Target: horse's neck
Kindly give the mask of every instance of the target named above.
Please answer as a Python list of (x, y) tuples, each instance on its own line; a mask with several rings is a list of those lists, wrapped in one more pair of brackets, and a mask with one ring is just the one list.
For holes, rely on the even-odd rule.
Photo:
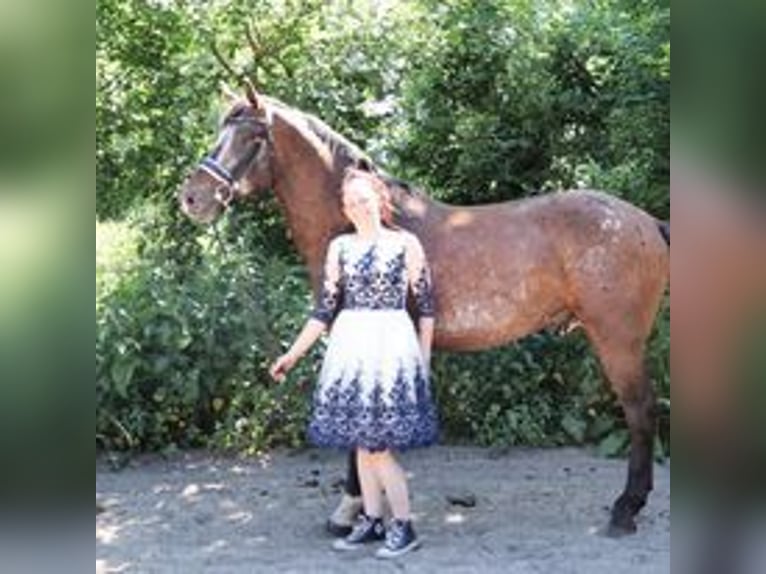
[(391, 196), (398, 225), (414, 233), (424, 240), (430, 235), (429, 230), (438, 216), (439, 208), (435, 201), (421, 191), (394, 185), (391, 189)]
[(334, 159), (327, 147), (314, 137), (288, 113), (274, 113), (273, 128), (275, 158), (274, 191), (284, 210), (290, 232), (297, 249), (307, 263), (314, 289), (318, 289), (324, 255), (328, 241), (344, 224), (337, 193), (340, 182), (340, 175), (334, 164)]
[[(332, 141), (335, 134), (326, 134), (321, 139), (314, 134), (300, 115), (280, 108), (273, 113), (273, 128), (276, 170), (274, 186), (275, 192), (284, 210), (293, 241), (308, 266), (314, 291), (318, 290), (321, 277), (322, 265), (328, 241), (348, 224), (341, 212), (338, 192), (345, 168), (355, 160), (353, 149), (350, 154), (345, 141), (338, 135), (338, 141), (343, 145), (334, 145)], [(392, 186), (392, 196), (398, 224), (422, 236), (427, 234), (428, 214), (434, 212), (435, 202), (424, 194), (398, 186)]]

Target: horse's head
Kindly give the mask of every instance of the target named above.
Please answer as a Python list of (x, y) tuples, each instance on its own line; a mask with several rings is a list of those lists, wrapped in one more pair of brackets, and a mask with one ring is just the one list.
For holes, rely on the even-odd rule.
[(212, 150), (199, 164), (180, 189), (178, 196), (183, 212), (195, 221), (208, 224), (214, 221), (235, 198), (251, 195), (272, 186), (272, 163), (273, 147), (270, 118), (265, 104), (249, 83), (246, 87), (246, 98), (237, 98), (224, 117), (216, 144)]

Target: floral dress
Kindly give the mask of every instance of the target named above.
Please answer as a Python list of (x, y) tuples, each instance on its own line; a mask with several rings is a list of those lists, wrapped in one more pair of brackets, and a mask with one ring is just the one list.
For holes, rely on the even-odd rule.
[(424, 361), (413, 322), (406, 309), (408, 290), (412, 292), (416, 310), (420, 316), (434, 316), (434, 306), (430, 274), (421, 245), (415, 236), (406, 231), (385, 232), (375, 240), (363, 240), (352, 234), (341, 235), (333, 240), (328, 247), (320, 296), (312, 316), (331, 326), (328, 344), (318, 382), (314, 392), (312, 415), (308, 430), (309, 439), (317, 445), (347, 448), (360, 447), (374, 451), (390, 448), (399, 450), (429, 445), (436, 441), (438, 432), (437, 415), (430, 388), (428, 367)]

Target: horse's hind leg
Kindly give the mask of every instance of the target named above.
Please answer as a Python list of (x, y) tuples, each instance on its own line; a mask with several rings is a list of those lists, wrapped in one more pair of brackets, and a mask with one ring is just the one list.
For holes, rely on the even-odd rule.
[(634, 517), (646, 503), (649, 493), (653, 487), (653, 447), (656, 428), (656, 414), (655, 394), (645, 370), (643, 353), (645, 341), (622, 341), (617, 337), (596, 333), (586, 325), (591, 339), (599, 355), (603, 369), (623, 408), (630, 434), (630, 448), (628, 472), (625, 488), (613, 504), (607, 535), (618, 536), (635, 532), (636, 528)]
[(623, 491), (613, 504), (608, 534), (621, 535), (636, 531), (635, 516), (644, 505), (653, 486), (653, 449), (655, 433), (655, 394), (644, 366), (644, 352), (666, 287), (669, 269), (669, 255), (666, 244), (657, 230), (655, 222), (637, 214), (624, 212), (619, 234), (608, 232), (607, 219), (600, 221), (599, 229), (604, 232), (597, 246), (586, 247), (567, 269), (573, 300), (572, 310), (582, 323), (600, 359), (603, 369), (623, 408), (630, 434), (630, 449), (627, 482)]

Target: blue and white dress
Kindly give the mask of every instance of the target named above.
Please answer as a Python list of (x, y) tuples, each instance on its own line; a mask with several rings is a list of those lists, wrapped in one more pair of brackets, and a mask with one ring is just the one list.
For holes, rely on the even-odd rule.
[(436, 441), (438, 432), (437, 415), (430, 388), (428, 367), (424, 361), (413, 322), (406, 309), (408, 290), (412, 293), (416, 309), (420, 316), (434, 316), (434, 305), (430, 274), (421, 245), (416, 236), (408, 232), (387, 230), (373, 241), (363, 240), (352, 234), (342, 235), (331, 241), (327, 251), (321, 292), (312, 316), (331, 326), (327, 349), (313, 399), (313, 411), (308, 430), (309, 439), (317, 445), (347, 448), (359, 447), (374, 451), (390, 448), (398, 450), (430, 445)]

